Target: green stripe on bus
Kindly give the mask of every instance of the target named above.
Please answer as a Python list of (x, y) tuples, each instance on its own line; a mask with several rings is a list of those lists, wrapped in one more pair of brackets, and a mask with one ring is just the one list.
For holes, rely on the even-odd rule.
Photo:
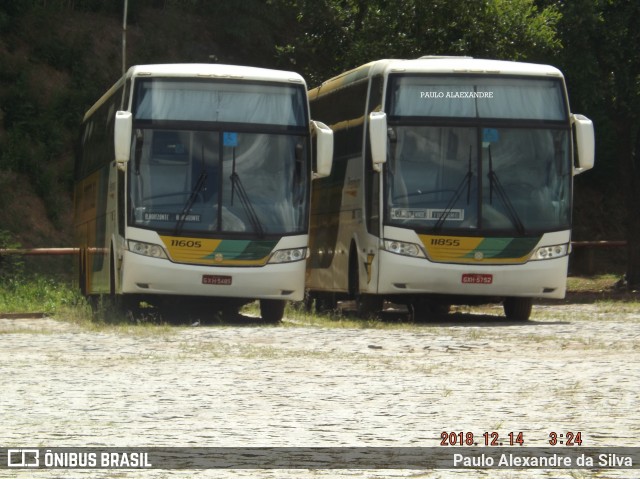
[(477, 252), (481, 252), (485, 258), (503, 259), (516, 258), (522, 258), (529, 255), (531, 252), (540, 241), (540, 237), (532, 238), (485, 238), (476, 248), (465, 255), (466, 258), (473, 258)]
[(215, 250), (205, 257), (205, 259), (214, 259), (218, 254), (222, 254), (225, 260), (256, 260), (264, 258), (272, 252), (277, 242), (276, 240), (263, 241), (241, 240), (222, 240)]

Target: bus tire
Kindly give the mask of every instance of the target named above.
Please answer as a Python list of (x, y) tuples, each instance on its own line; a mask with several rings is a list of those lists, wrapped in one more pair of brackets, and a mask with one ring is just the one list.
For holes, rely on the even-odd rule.
[(261, 318), (266, 322), (273, 323), (277, 323), (281, 322), (284, 315), (284, 311), (286, 306), (286, 300), (260, 299), (260, 306)]
[(525, 321), (529, 319), (532, 310), (533, 298), (513, 297), (507, 297), (503, 303), (503, 308), (507, 319), (515, 321)]

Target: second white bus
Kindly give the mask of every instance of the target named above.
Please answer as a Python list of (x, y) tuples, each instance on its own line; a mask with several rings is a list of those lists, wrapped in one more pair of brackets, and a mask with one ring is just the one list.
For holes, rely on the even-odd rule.
[(377, 60), (333, 78), (309, 92), (312, 115), (334, 129), (335, 150), (332, 174), (317, 184), (312, 198), (312, 223), (307, 278), (308, 299), (326, 309), (341, 299), (356, 299), (360, 310), (378, 310), (386, 300), (407, 305), (419, 318), (453, 304), (502, 300), (507, 318), (524, 321), (530, 317), (533, 298), (564, 298), (570, 248), (573, 175), (593, 167), (594, 135), (591, 120), (570, 112), (563, 74), (552, 66), (457, 57), (425, 57), (413, 60)]

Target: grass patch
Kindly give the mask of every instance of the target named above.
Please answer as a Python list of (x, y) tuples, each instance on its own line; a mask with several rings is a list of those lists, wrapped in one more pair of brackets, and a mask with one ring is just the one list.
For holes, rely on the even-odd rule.
[(367, 318), (360, 318), (347, 312), (339, 311), (335, 311), (324, 313), (314, 313), (305, 310), (304, 306), (297, 304), (288, 304), (285, 313), (287, 320), (284, 325), (294, 327), (309, 327), (320, 328), (343, 329), (377, 329), (388, 328), (401, 323), (397, 322), (393, 323), (385, 321), (379, 317), (375, 316), (371, 316)]
[(157, 322), (155, 317), (142, 315), (134, 319), (124, 314), (108, 302), (100, 299), (92, 307), (86, 299), (80, 293), (78, 288), (59, 278), (40, 275), (28, 275), (19, 274), (12, 277), (0, 280), (0, 313), (42, 313), (47, 316), (52, 317), (79, 325), (84, 329), (96, 331), (107, 329), (119, 331), (125, 334), (141, 333), (145, 329), (156, 332), (162, 330), (158, 326), (168, 329), (166, 325)]
[(63, 311), (72, 310), (83, 305), (85, 301), (78, 292), (63, 282), (56, 279), (39, 275), (31, 277), (20, 276), (0, 280), (0, 312), (10, 313), (15, 312), (42, 312), (48, 315), (55, 315)]
[[(92, 330), (110, 329), (125, 334), (155, 334), (172, 328), (150, 308), (147, 313), (144, 309), (134, 317), (125, 314), (107, 301), (98, 300), (92, 307), (69, 280), (41, 274), (28, 275), (23, 272), (13, 272), (18, 274), (7, 275), (0, 279), (0, 313), (39, 312), (58, 319), (77, 324), (85, 329)], [(554, 308), (555, 302), (544, 302), (545, 306), (535, 308), (531, 319), (576, 319), (582, 316), (581, 303), (597, 303), (599, 319), (615, 317), (616, 313), (627, 314), (640, 310), (640, 296), (632, 293), (616, 293), (619, 276), (606, 274), (598, 276), (569, 278), (567, 300), (559, 300), (558, 304), (576, 304), (576, 310), (571, 312)], [(297, 327), (343, 329), (367, 329), (410, 330), (424, 328), (429, 322), (412, 322), (405, 314), (385, 314), (363, 318), (350, 311), (336, 311), (320, 314), (306, 310), (301, 303), (290, 303), (285, 312), (285, 321), (279, 327)], [(483, 321), (493, 317), (498, 321), (503, 319), (502, 307), (498, 305), (453, 307), (450, 315), (437, 320), (435, 325), (441, 325), (441, 319), (463, 321), (472, 320), (478, 314)], [(260, 316), (259, 302), (253, 302), (241, 309), (240, 314), (253, 325), (260, 325), (259, 319), (252, 323), (251, 318)], [(212, 318), (214, 324), (225, 324), (225, 317)], [(583, 312), (589, 320), (593, 319), (593, 310)], [(242, 318), (233, 324), (242, 324)]]
[(609, 274), (585, 277), (569, 277), (567, 284), (567, 296), (563, 303), (576, 305), (585, 304), (594, 304), (598, 306), (598, 312), (606, 315), (625, 314), (631, 314), (640, 310), (640, 291), (628, 291), (620, 276)]
[(567, 280), (567, 291), (570, 293), (600, 293), (618, 290), (617, 285), (621, 279), (620, 275), (608, 274), (603, 275), (591, 276), (570, 276)]

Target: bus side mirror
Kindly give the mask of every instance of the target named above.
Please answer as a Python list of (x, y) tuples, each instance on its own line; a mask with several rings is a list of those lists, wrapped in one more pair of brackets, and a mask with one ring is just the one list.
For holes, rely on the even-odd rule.
[(386, 113), (382, 112), (372, 112), (369, 116), (369, 134), (373, 167), (374, 171), (380, 172), (382, 169), (382, 164), (386, 163), (387, 153), (387, 122)]
[(321, 178), (329, 176), (332, 168), (333, 154), (333, 131), (326, 124), (316, 121), (311, 121), (312, 129), (315, 134), (316, 140), (316, 149), (315, 153), (316, 157), (316, 170), (313, 174), (313, 178)]
[(577, 157), (577, 166), (574, 167), (574, 176), (590, 169), (594, 166), (595, 150), (595, 141), (594, 130), (592, 121), (583, 115), (573, 114), (572, 119), (575, 135), (575, 146), (574, 150)]
[(131, 148), (131, 139), (133, 118), (131, 112), (121, 111), (117, 111), (115, 116), (114, 135), (114, 143), (115, 159), (118, 164), (123, 164), (129, 161)]

